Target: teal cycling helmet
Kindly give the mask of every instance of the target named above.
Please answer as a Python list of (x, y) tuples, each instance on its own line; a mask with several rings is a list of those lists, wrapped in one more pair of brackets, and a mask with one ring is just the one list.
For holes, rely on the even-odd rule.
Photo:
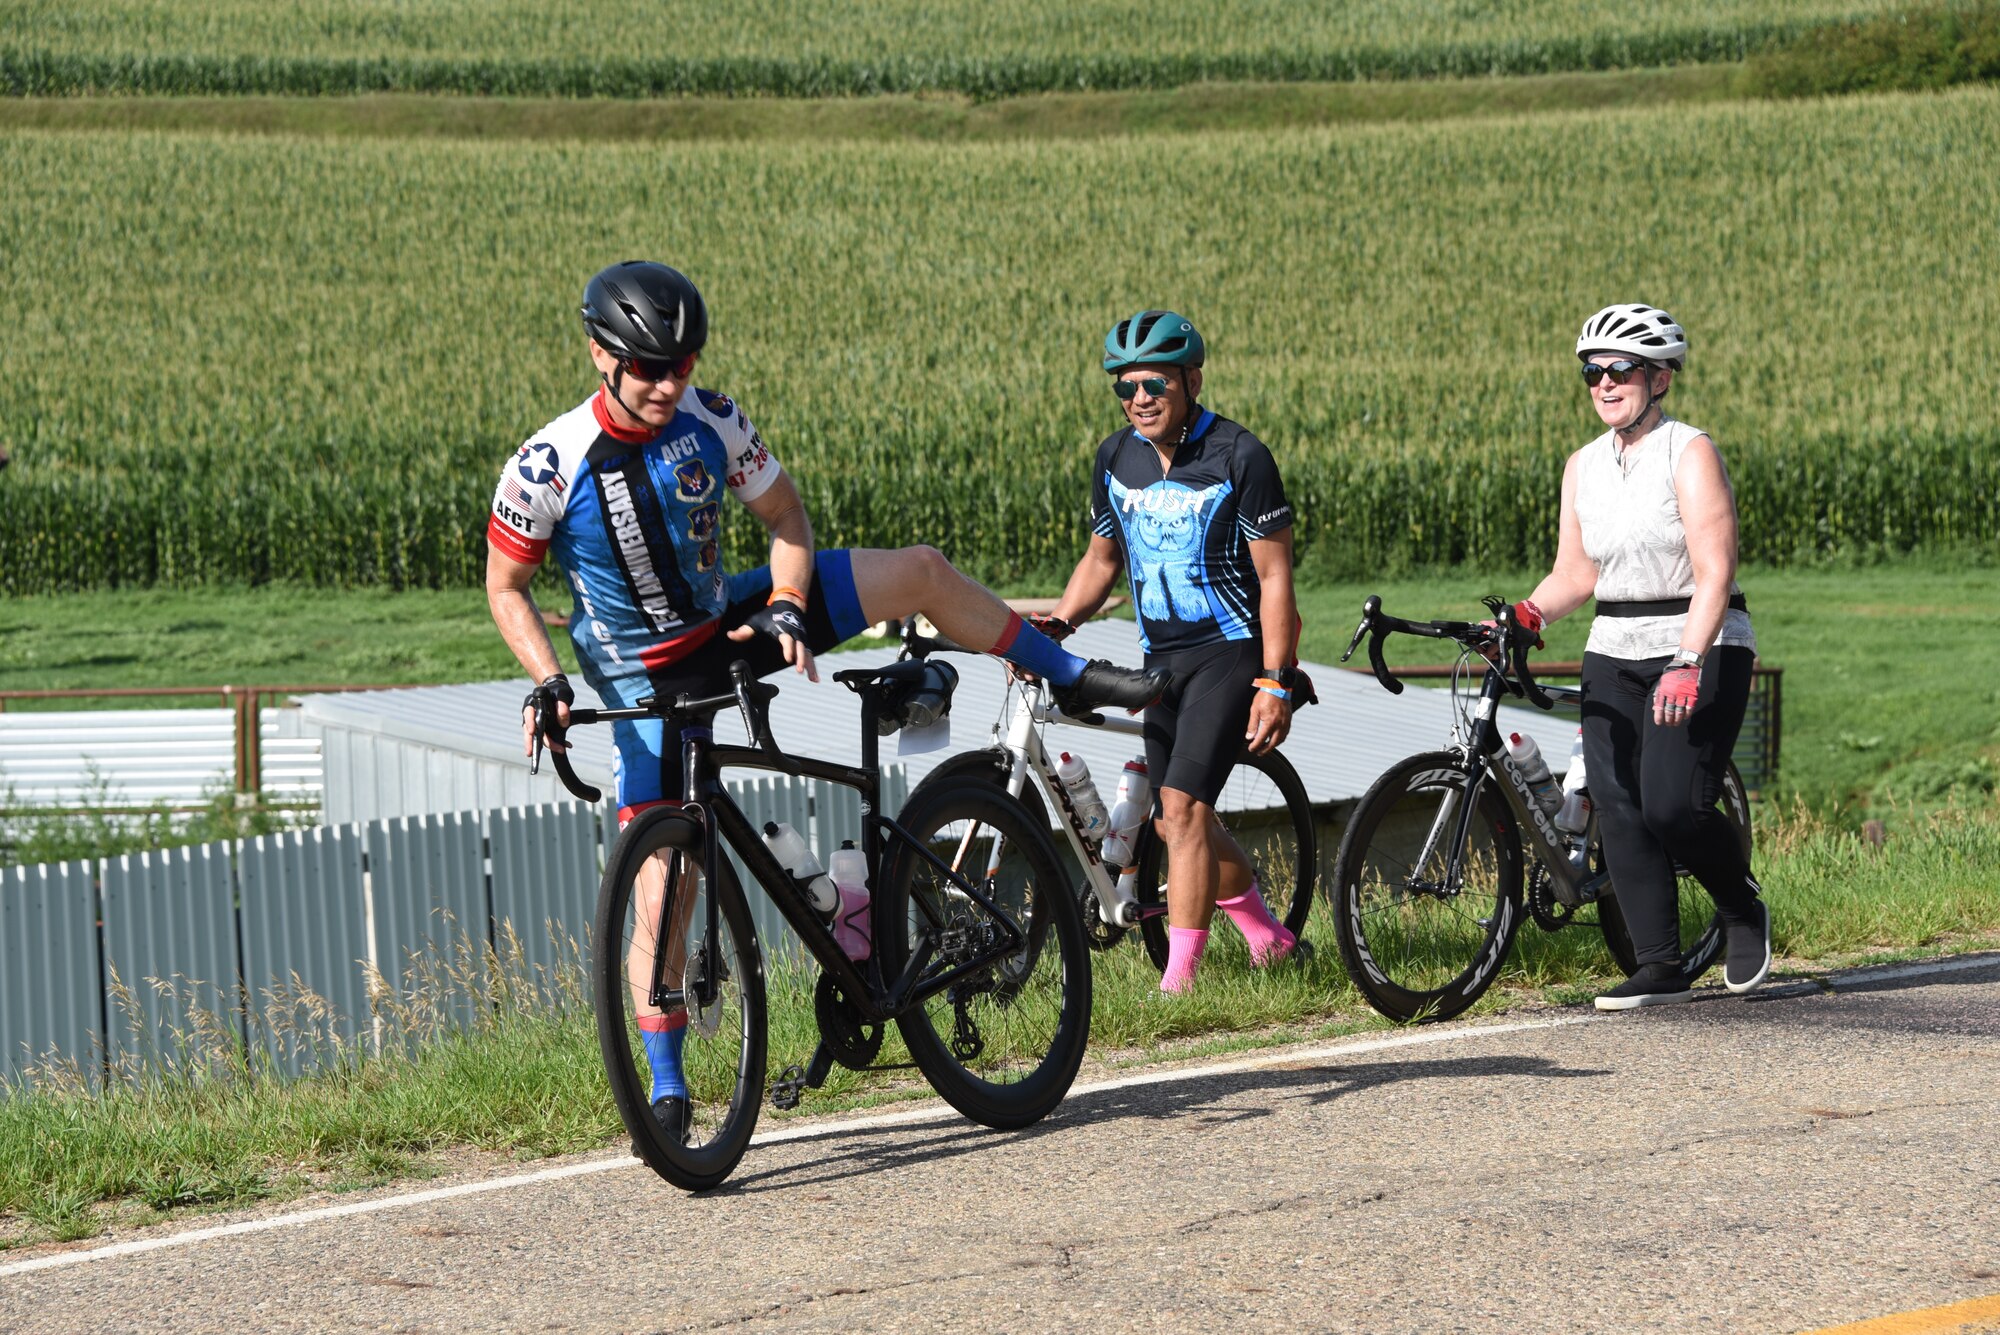
[(1139, 365), (1173, 365), (1198, 368), (1204, 363), (1205, 347), (1202, 337), (1189, 320), (1175, 312), (1163, 310), (1146, 310), (1116, 324), (1106, 337), (1103, 365), (1106, 372), (1115, 375), (1128, 368)]

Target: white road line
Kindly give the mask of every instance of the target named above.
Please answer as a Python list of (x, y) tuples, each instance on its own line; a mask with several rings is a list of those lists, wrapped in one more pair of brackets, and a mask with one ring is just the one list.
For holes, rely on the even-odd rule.
[[(641, 1166), (636, 1158), (619, 1155), (539, 1171), (209, 1227), (0, 1265), (0, 1278), (196, 1244), (215, 1239), (428, 1204), (438, 1201)], [(1288, 1049), (1226, 1062), (1149, 1073), (1075, 1086), (1068, 1097), (1193, 1080), (1408, 1047), (1450, 1043), (1496, 1035), (1601, 1022), (1607, 1017), (1586, 1013), (1454, 1029), (1419, 1029), (1382, 1037), (1302, 1050)], [(920, 1108), (786, 1128), (753, 1137), (754, 1147), (958, 1117), (954, 1111), (929, 1102)], [(1868, 983), (1996, 965), (2000, 957), (1989, 955), (1861, 971), (1840, 978), (1836, 984)]]

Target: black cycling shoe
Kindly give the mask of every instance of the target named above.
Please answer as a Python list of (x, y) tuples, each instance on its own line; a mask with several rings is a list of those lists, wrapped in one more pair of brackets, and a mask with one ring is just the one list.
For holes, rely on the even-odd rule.
[(1743, 921), (1725, 920), (1726, 958), (1723, 980), (1730, 993), (1748, 993), (1763, 983), (1768, 976), (1772, 960), (1768, 906), (1760, 899), (1753, 902), (1754, 913)]
[(1073, 718), (1088, 719), (1096, 708), (1108, 706), (1137, 711), (1157, 702), (1172, 683), (1172, 673), (1165, 668), (1145, 669), (1120, 668), (1106, 660), (1090, 660), (1072, 685), (1060, 688), (1051, 683), (1051, 695), (1063, 712)]
[(1629, 980), (1594, 998), (1596, 1009), (1603, 1011), (1616, 1011), (1689, 1001), (1694, 997), (1690, 982), (1679, 963), (1644, 963)]
[(652, 1114), (655, 1122), (671, 1143), (688, 1145), (691, 1122), (691, 1108), (688, 1100), (684, 1097), (666, 1096), (652, 1102)]

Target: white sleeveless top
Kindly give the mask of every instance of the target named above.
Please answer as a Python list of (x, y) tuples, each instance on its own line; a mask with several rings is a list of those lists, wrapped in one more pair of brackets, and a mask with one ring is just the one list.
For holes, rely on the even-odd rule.
[[(1705, 432), (1665, 416), (1652, 432), (1628, 449), (1622, 466), (1613, 432), (1607, 432), (1579, 451), (1576, 503), (1584, 550), (1599, 569), (1595, 596), (1600, 602), (1651, 601), (1691, 597), (1696, 586), (1673, 477), (1687, 445)], [(1629, 661), (1670, 656), (1680, 647), (1686, 614), (1634, 618), (1594, 617), (1586, 651)], [(1755, 650), (1755, 637), (1747, 612), (1728, 608), (1713, 646), (1739, 646)], [(1730, 593), (1740, 591), (1732, 581)]]

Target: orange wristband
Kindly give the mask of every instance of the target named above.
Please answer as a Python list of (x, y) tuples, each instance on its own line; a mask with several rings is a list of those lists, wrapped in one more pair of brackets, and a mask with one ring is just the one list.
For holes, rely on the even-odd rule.
[(767, 601), (767, 605), (787, 598), (798, 606), (802, 607), (806, 605), (806, 595), (800, 590), (787, 586), (776, 586)]

